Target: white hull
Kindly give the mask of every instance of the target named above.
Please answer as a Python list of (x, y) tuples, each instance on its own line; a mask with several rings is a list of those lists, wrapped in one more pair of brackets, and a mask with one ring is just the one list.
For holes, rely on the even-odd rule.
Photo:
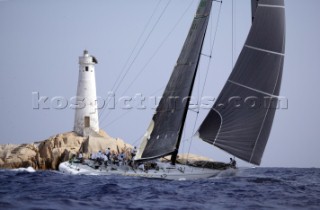
[(160, 166), (158, 170), (152, 169), (145, 171), (141, 169), (133, 169), (127, 166), (120, 166), (112, 170), (110, 165), (109, 167), (102, 166), (96, 169), (91, 167), (86, 164), (66, 162), (64, 162), (59, 165), (59, 171), (67, 174), (76, 175), (118, 175), (139, 177), (154, 178), (160, 179), (177, 180), (187, 180), (202, 179), (214, 177), (222, 174), (233, 175), (235, 174), (237, 170), (230, 168), (222, 170), (203, 168), (189, 166), (183, 165), (178, 164), (174, 167), (167, 163), (160, 163)]

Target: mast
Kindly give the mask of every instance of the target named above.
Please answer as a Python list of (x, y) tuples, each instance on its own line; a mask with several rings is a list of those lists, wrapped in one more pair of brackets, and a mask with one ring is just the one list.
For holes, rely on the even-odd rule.
[(256, 11), (258, 6), (259, 0), (251, 0), (251, 4), (252, 14), (252, 23), (254, 20)]
[(196, 75), (201, 53), (212, 5), (212, 0), (201, 0), (184, 44), (179, 57), (167, 85), (158, 106), (145, 135), (144, 136), (137, 155), (136, 156), (136, 161), (141, 161), (159, 158), (168, 155), (172, 155), (172, 163), (175, 163), (177, 154), (180, 144), (182, 133), (188, 110), (191, 95)]
[[(171, 161), (172, 165), (176, 165), (175, 164), (177, 158), (178, 150), (179, 149), (181, 140), (184, 127), (185, 122), (187, 115), (190, 102), (190, 97), (188, 97), (186, 107), (187, 107), (184, 111), (184, 113), (183, 118), (179, 135), (176, 147), (176, 150), (172, 153), (171, 157)], [(196, 76), (196, 74), (193, 78), (190, 91), (188, 95), (191, 96), (193, 89)], [(196, 67), (196, 71), (197, 71), (199, 64), (201, 51), (200, 51), (197, 62)], [(201, 45), (201, 50), (203, 47), (203, 45), (205, 37), (204, 35), (203, 38)], [(206, 29), (205, 32), (206, 34)]]

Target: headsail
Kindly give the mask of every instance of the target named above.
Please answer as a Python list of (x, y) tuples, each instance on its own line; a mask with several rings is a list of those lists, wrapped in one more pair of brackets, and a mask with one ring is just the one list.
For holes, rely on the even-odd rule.
[(187, 37), (175, 67), (158, 106), (143, 140), (135, 160), (140, 160), (153, 159), (174, 153), (178, 149), (183, 128), (188, 109), (189, 101), (193, 86), (202, 48), (203, 43), (208, 23), (212, 5), (212, 0), (201, 0)]
[(262, 156), (271, 130), (272, 124), (276, 109), (275, 105), (278, 101), (284, 60), (285, 46), (285, 12), (283, 0), (259, 0), (258, 6), (255, 14), (255, 18), (249, 34), (235, 67), (212, 109), (207, 116), (198, 130), (200, 138), (207, 142), (212, 144), (245, 161), (255, 164), (260, 165)]

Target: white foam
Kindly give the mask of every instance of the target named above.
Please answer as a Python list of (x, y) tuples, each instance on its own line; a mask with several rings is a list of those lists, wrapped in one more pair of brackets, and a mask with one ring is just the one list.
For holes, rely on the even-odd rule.
[(237, 175), (238, 169), (234, 169), (230, 168), (225, 170), (224, 170), (219, 173), (216, 177), (217, 178), (232, 177)]
[(28, 168), (23, 168), (13, 169), (13, 171), (26, 172), (32, 173), (37, 171), (32, 167), (29, 166)]

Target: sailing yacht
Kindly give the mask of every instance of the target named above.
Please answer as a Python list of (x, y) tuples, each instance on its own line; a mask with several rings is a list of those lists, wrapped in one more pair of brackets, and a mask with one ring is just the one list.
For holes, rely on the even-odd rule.
[[(252, 0), (252, 25), (246, 41), (232, 72), (215, 103), (198, 129), (197, 134), (202, 140), (223, 150), (232, 155), (249, 163), (260, 165), (263, 154), (269, 137), (278, 101), (285, 55), (285, 11), (284, 0)], [(59, 170), (70, 174), (119, 174), (124, 175), (168, 179), (193, 179), (213, 177), (227, 170), (234, 170), (231, 164), (214, 162), (202, 165), (191, 165), (186, 162), (182, 164), (176, 162), (185, 122), (187, 115), (191, 96), (197, 72), (213, 2), (212, 0), (201, 0), (199, 4), (188, 34), (176, 64), (155, 113), (145, 134), (142, 139), (139, 149), (134, 161), (137, 166), (153, 162), (156, 167), (151, 167), (147, 170), (131, 167), (120, 167), (111, 169), (112, 166), (95, 169), (88, 164), (84, 164), (65, 162), (60, 164)], [(157, 159), (170, 155), (171, 159), (169, 163), (159, 162)]]

